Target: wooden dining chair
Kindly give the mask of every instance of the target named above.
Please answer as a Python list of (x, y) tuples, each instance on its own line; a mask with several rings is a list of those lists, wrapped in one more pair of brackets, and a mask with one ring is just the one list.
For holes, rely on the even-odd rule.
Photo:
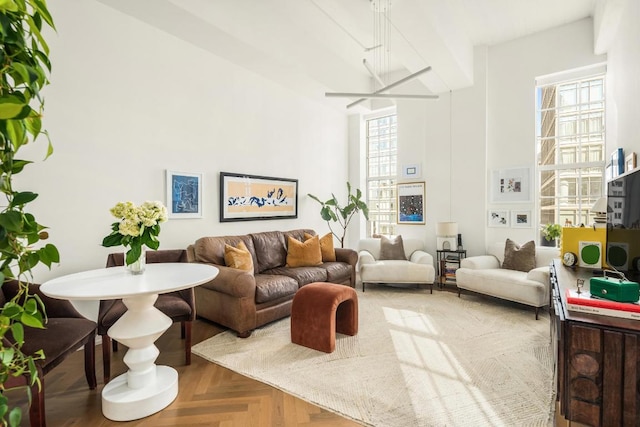
[[(44, 329), (28, 327), (24, 327), (24, 343), (22, 347), (22, 352), (27, 355), (32, 355), (42, 349), (46, 358), (35, 362), (41, 384), (40, 389), (37, 384), (31, 386), (32, 401), (29, 410), (30, 426), (35, 427), (46, 427), (45, 406), (45, 375), (61, 363), (69, 356), (84, 346), (85, 376), (90, 389), (95, 390), (97, 385), (95, 370), (95, 347), (96, 323), (85, 318), (77, 311), (69, 301), (51, 298), (41, 292), (38, 284), (29, 284), (30, 294), (37, 294), (44, 304), (47, 317)], [(10, 280), (3, 283), (0, 292), (0, 307), (18, 294), (20, 284), (15, 280)], [(26, 386), (30, 385), (30, 379), (26, 374), (19, 377), (12, 377), (5, 383), (5, 387)], [(4, 339), (12, 342), (12, 336), (9, 331)]]
[[(154, 305), (158, 309), (172, 319), (173, 323), (181, 322), (181, 338), (185, 340), (185, 365), (191, 365), (191, 332), (192, 322), (195, 318), (195, 299), (193, 287), (184, 290), (160, 294)], [(103, 375), (105, 384), (109, 381), (111, 374), (110, 369), (111, 351), (117, 351), (119, 343), (111, 340), (107, 333), (110, 327), (128, 310), (121, 299), (114, 300), (100, 300), (97, 324), (97, 332), (102, 338), (103, 368)], [(168, 250), (146, 251), (146, 263), (188, 262), (186, 250), (182, 249)], [(108, 255), (106, 267), (124, 266), (124, 253), (113, 253)]]

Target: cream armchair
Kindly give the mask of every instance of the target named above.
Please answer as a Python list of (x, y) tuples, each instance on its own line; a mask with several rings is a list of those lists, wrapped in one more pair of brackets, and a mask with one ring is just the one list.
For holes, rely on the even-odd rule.
[(405, 259), (381, 260), (381, 238), (367, 238), (360, 240), (358, 249), (359, 253), (358, 269), (364, 293), (366, 283), (404, 284), (429, 285), (432, 294), (435, 277), (434, 261), (432, 255), (424, 251), (424, 242), (418, 239), (403, 239)]
[(456, 270), (456, 281), (459, 297), (462, 290), (470, 291), (531, 306), (535, 308), (535, 318), (538, 319), (539, 308), (549, 305), (550, 299), (550, 290), (549, 273), (552, 260), (559, 257), (560, 253), (559, 249), (552, 247), (545, 247), (535, 246), (535, 266), (528, 271), (518, 271), (511, 269), (502, 268), (505, 256), (505, 243), (496, 243), (489, 246), (486, 255), (473, 256), (461, 260), (460, 268)]

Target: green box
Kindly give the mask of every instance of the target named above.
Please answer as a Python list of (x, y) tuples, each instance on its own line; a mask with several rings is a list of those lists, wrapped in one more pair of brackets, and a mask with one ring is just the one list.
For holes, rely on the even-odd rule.
[(637, 302), (640, 298), (640, 287), (638, 283), (617, 278), (607, 277), (594, 277), (590, 279), (590, 291), (591, 295), (597, 297), (619, 302)]

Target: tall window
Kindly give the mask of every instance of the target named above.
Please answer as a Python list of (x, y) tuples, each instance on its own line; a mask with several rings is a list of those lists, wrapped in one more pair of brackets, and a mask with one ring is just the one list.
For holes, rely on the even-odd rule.
[(397, 211), (396, 207), (397, 199), (396, 189), (397, 177), (397, 121), (396, 114), (370, 119), (366, 121), (367, 169), (367, 202), (369, 209), (369, 220), (367, 224), (367, 237), (376, 234), (395, 234), (395, 228), (397, 221)]
[(589, 225), (594, 222), (594, 215), (591, 211), (592, 205), (604, 194), (603, 183), (605, 163), (605, 75), (600, 75), (564, 83), (537, 87), (537, 117), (536, 115), (538, 170), (540, 175), (539, 200), (539, 214), (540, 224), (557, 223), (563, 226), (584, 224)]

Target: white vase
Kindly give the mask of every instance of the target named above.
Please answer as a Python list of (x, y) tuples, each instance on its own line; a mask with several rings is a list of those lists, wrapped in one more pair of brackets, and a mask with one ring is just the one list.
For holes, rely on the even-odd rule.
[[(146, 264), (146, 254), (145, 247), (142, 245), (140, 257), (137, 260), (130, 264), (126, 264), (126, 269), (132, 274), (136, 275), (144, 273)], [(125, 256), (125, 264), (126, 262), (126, 254)]]

